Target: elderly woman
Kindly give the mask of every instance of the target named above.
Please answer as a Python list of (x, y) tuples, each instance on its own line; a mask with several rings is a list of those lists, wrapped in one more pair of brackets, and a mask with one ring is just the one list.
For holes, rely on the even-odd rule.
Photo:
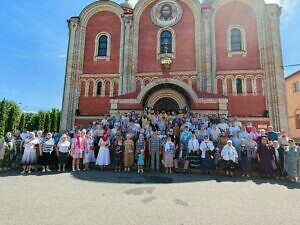
[(168, 136), (167, 141), (164, 148), (164, 160), (165, 172), (168, 173), (172, 173), (172, 170), (174, 162), (173, 160), (175, 151), (175, 146), (173, 142), (172, 141), (170, 136)]
[(261, 144), (258, 145), (257, 153), (257, 157), (260, 167), (260, 171), (263, 177), (271, 178), (273, 168), (272, 165), (272, 160), (274, 160), (273, 152), (273, 146), (268, 145), (268, 140), (266, 136), (262, 136), (261, 140)]
[(49, 166), (52, 165), (52, 156), (51, 154), (54, 149), (55, 143), (51, 133), (47, 133), (46, 137), (40, 142), (40, 145), (39, 150), (41, 158), (40, 157), (42, 167), (42, 171), (43, 173), (47, 171), (48, 172), (52, 171), (50, 170)]
[(294, 182), (300, 182), (300, 147), (296, 146), (295, 141), (292, 139), (291, 138), (288, 142), (289, 146), (287, 148), (285, 152), (285, 160), (287, 171), (288, 177)]
[(35, 134), (32, 132), (30, 132), (28, 138), (24, 140), (24, 153), (22, 157), (21, 163), (23, 166), (23, 170), (21, 173), (21, 174), (25, 174), (27, 171), (30, 175), (32, 167), (36, 162), (36, 151), (35, 146), (40, 142), (35, 138)]
[(202, 169), (204, 169), (205, 170), (207, 174), (211, 174), (214, 166), (214, 150), (215, 148), (212, 141), (209, 140), (209, 136), (205, 136), (204, 139), (205, 140), (201, 142), (200, 146), (200, 150), (202, 151), (201, 155), (202, 161)]
[(94, 140), (92, 131), (88, 131), (88, 132), (85, 139), (84, 140), (84, 157), (83, 162), (85, 166), (84, 171), (89, 170), (90, 163), (95, 163), (96, 159), (95, 160), (94, 145)]
[(67, 160), (71, 143), (68, 140), (68, 138), (66, 134), (62, 134), (61, 141), (60, 140), (57, 146), (57, 150), (58, 164), (58, 172), (60, 172), (62, 166), (62, 171), (65, 172), (65, 168), (67, 163)]
[(183, 143), (179, 143), (179, 144), (176, 149), (175, 153), (175, 157), (174, 164), (176, 172), (178, 172), (178, 164), (179, 162), (183, 162), (184, 165), (183, 172), (187, 172), (188, 170), (189, 163), (188, 158), (188, 150), (184, 148), (184, 147)]
[(250, 173), (252, 168), (252, 164), (253, 152), (254, 150), (252, 146), (251, 145), (247, 145), (247, 141), (244, 139), (242, 139), (241, 142), (240, 152), (241, 164), (241, 172), (242, 176), (245, 176), (250, 177)]
[(227, 143), (222, 150), (221, 155), (222, 158), (225, 162), (225, 174), (228, 176), (232, 176), (234, 175), (235, 163), (239, 162), (238, 161), (238, 156), (237, 152), (235, 148), (232, 144), (232, 141), (230, 140), (228, 140)]
[(12, 158), (13, 160), (15, 153), (16, 155), (16, 147), (15, 142), (11, 133), (12, 132), (8, 132), (5, 136), (4, 141), (4, 152), (3, 159), (0, 160), (0, 170), (2, 170), (6, 171), (10, 169), (12, 165)]
[(131, 140), (132, 135), (131, 134), (127, 134), (126, 137), (126, 139), (124, 143), (124, 171), (130, 171), (130, 170), (134, 163), (134, 143), (132, 139)]

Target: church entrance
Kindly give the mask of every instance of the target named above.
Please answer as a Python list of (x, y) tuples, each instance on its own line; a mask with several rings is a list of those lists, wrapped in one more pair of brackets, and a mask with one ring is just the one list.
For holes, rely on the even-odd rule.
[(167, 112), (173, 112), (171, 111), (178, 112), (180, 108), (179, 107), (178, 103), (174, 100), (170, 98), (162, 98), (160, 99), (155, 103), (153, 108), (156, 112), (157, 110), (161, 112), (163, 110)]

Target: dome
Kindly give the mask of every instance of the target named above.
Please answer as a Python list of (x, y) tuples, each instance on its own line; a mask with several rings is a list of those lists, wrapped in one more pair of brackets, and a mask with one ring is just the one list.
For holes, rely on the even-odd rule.
[(133, 7), (128, 1), (130, 0), (125, 0), (125, 2), (121, 3), (120, 6), (125, 8), (129, 8), (132, 9)]

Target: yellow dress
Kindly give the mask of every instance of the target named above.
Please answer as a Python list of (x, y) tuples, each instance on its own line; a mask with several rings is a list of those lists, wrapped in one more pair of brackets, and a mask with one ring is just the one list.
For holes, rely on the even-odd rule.
[(126, 140), (124, 143), (125, 148), (124, 153), (124, 165), (125, 167), (129, 167), (133, 166), (134, 162), (134, 142), (131, 140)]

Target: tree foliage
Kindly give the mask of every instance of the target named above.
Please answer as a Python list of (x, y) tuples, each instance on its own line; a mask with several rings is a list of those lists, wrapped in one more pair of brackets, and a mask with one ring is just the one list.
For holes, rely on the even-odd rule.
[(30, 112), (22, 112), (19, 106), (16, 102), (10, 101), (3, 99), (0, 103), (0, 137), (5, 135), (6, 132), (12, 132), (14, 133), (17, 129), (21, 130), (26, 127), (29, 130), (34, 131), (41, 130), (46, 132), (50, 132), (59, 131), (60, 115), (60, 109), (53, 109), (50, 111), (39, 111), (38, 113)]

